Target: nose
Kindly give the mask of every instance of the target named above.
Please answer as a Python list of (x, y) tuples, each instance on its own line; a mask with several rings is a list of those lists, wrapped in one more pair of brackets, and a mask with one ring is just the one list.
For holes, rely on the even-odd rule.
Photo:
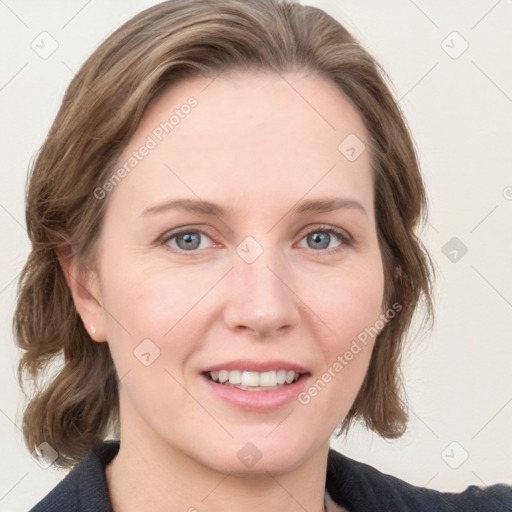
[(300, 314), (299, 307), (300, 301), (293, 291), (294, 286), (292, 276), (289, 268), (277, 252), (266, 249), (255, 261), (249, 262), (237, 254), (234, 258), (234, 269), (229, 273), (227, 285), (228, 290), (224, 313), (224, 319), (227, 326), (232, 330), (249, 332), (253, 336), (264, 338), (280, 335), (296, 326), (299, 322)]

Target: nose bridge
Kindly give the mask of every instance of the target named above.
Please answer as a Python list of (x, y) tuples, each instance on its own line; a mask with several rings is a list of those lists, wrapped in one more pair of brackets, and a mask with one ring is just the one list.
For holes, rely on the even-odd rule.
[(294, 325), (298, 319), (295, 297), (290, 288), (294, 289), (291, 282), (292, 275), (277, 247), (272, 246), (269, 241), (271, 237), (266, 237), (265, 246), (253, 237), (247, 237), (237, 246), (234, 261), (234, 268), (231, 276), (230, 289), (230, 302), (226, 309), (226, 322), (232, 327), (239, 328), (243, 326), (260, 334), (269, 334), (286, 326)]

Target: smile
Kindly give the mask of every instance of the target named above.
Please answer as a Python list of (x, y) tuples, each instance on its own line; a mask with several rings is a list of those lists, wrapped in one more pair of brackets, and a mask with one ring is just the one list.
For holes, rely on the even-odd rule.
[(234, 387), (242, 390), (251, 391), (269, 391), (277, 389), (293, 383), (299, 379), (300, 374), (292, 370), (281, 369), (276, 371), (271, 371), (261, 372), (242, 370), (223, 370), (206, 372), (206, 376), (216, 383)]

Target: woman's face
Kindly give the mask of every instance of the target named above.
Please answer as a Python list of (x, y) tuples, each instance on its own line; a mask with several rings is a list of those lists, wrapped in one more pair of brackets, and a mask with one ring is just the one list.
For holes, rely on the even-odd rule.
[[(95, 195), (109, 202), (101, 233), (94, 293), (104, 307), (93, 322), (108, 341), (120, 380), (122, 438), (139, 444), (139, 449), (173, 453), (221, 472), (287, 471), (327, 447), (330, 435), (348, 412), (364, 379), (373, 347), (375, 327), (382, 328), (383, 270), (374, 217), (372, 177), (364, 127), (354, 108), (332, 84), (320, 78), (292, 73), (283, 76), (256, 71), (185, 80), (154, 98), (116, 168), (116, 177)], [(200, 202), (214, 203), (210, 209)]]

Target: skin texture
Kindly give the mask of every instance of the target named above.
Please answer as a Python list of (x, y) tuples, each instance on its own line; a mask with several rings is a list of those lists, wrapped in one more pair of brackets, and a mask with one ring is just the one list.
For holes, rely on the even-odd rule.
[[(199, 102), (107, 195), (108, 205), (95, 266), (79, 274), (76, 262), (63, 263), (78, 311), (95, 342), (108, 342), (120, 380), (121, 451), (107, 469), (107, 481), (115, 511), (212, 510), (322, 510), (329, 437), (350, 409), (367, 371), (373, 345), (373, 339), (306, 405), (295, 400), (273, 411), (243, 411), (219, 399), (206, 387), (200, 372), (212, 365), (241, 358), (262, 361), (280, 359), (300, 364), (308, 370), (310, 386), (348, 350), (353, 340), (382, 315), (384, 277), (374, 218), (374, 200), (369, 150), (351, 162), (337, 148), (349, 134), (354, 134), (368, 146), (364, 126), (354, 108), (334, 85), (322, 78), (300, 73), (277, 74), (247, 71), (206, 78), (187, 79), (161, 92), (152, 102), (119, 162), (121, 166), (157, 127), (193, 96)], [(174, 198), (203, 199), (233, 210), (225, 217), (173, 210), (140, 216), (145, 207)], [(359, 201), (367, 213), (352, 208), (297, 214), (290, 212), (298, 201), (336, 196)], [(202, 231), (200, 248), (187, 252), (176, 238), (159, 244), (158, 238), (176, 228)], [(326, 249), (306, 235), (324, 226), (339, 228), (356, 240), (350, 245), (333, 234)], [(264, 251), (250, 264), (239, 255), (236, 248), (250, 235)], [(145, 338), (160, 350), (159, 356), (147, 367), (133, 353)], [(236, 453), (249, 441), (261, 452), (261, 459), (251, 468), (242, 464)]]

